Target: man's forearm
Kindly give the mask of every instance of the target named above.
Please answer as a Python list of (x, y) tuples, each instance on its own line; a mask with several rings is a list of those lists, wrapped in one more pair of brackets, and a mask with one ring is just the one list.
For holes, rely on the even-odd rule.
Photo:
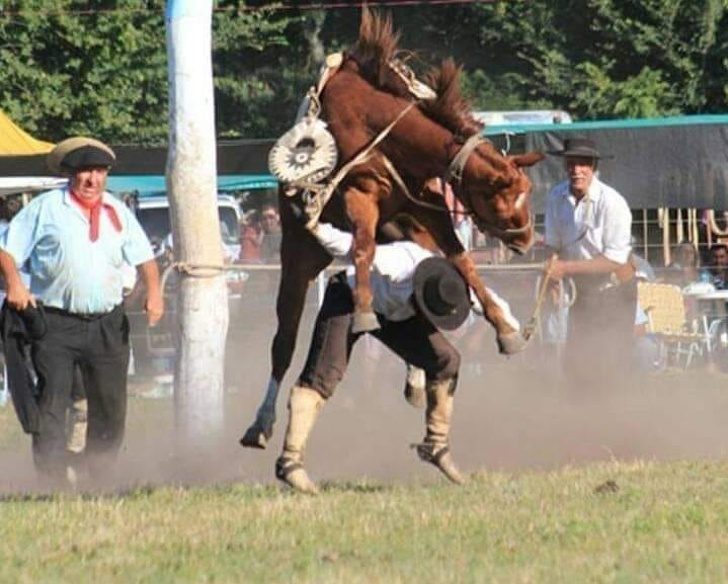
[(137, 270), (140, 277), (145, 286), (148, 296), (154, 294), (160, 294), (160, 282), (158, 266), (156, 260), (150, 260), (137, 266)]
[(5, 282), (7, 289), (23, 282), (22, 281), (14, 259), (12, 256), (3, 250), (0, 250), (0, 271)]

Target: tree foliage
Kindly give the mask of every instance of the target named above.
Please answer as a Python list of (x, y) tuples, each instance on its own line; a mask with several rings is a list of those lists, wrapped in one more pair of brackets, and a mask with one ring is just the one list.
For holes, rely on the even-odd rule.
[[(395, 25), (402, 33), (401, 46), (413, 50), (409, 60), (417, 70), (451, 55), (464, 66), (463, 87), (477, 109), (564, 109), (581, 119), (725, 112), (728, 95), (728, 0), (531, 0), (481, 4), (402, 7), (391, 10)], [(51, 141), (73, 134), (87, 133), (112, 142), (160, 143), (167, 141), (168, 81), (163, 0), (0, 0), (0, 107), (28, 131)], [(217, 0), (213, 20), (213, 64), (218, 134), (222, 136), (274, 137), (290, 126), (301, 98), (315, 80), (324, 55), (355, 42), (360, 10), (349, 8), (327, 11), (281, 9), (279, 4), (263, 1)]]

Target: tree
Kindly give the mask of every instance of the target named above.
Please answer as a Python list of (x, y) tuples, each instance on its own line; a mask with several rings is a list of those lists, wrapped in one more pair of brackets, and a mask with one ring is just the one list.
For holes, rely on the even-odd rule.
[(526, 66), (513, 69), (521, 85), (519, 93), (534, 101), (546, 100), (555, 107), (569, 110), (581, 118), (614, 117), (635, 117), (724, 111), (728, 75), (724, 66), (716, 66), (728, 59), (724, 32), (728, 24), (726, 0), (560, 0), (551, 2), (511, 3), (476, 7), (482, 13), (481, 34), (483, 45), (514, 55)]

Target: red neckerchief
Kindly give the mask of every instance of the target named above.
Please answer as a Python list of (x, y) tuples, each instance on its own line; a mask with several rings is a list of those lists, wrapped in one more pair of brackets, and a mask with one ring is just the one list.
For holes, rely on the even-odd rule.
[(90, 224), (89, 237), (93, 243), (98, 239), (100, 227), (100, 213), (102, 208), (106, 211), (112, 224), (119, 233), (123, 229), (119, 218), (113, 206), (107, 203), (103, 203), (103, 195), (92, 201), (79, 197), (70, 190), (71, 199), (83, 209), (88, 211)]

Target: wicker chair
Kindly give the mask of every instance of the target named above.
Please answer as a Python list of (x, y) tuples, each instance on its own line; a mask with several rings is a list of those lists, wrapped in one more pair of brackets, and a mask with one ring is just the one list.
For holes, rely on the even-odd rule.
[(688, 368), (696, 355), (702, 355), (704, 350), (710, 350), (710, 337), (706, 331), (701, 332), (699, 323), (690, 323), (687, 318), (684, 298), (681, 290), (678, 286), (662, 283), (638, 282), (638, 302), (649, 318), (649, 331), (659, 340), (661, 357), (667, 365), (674, 364)]

